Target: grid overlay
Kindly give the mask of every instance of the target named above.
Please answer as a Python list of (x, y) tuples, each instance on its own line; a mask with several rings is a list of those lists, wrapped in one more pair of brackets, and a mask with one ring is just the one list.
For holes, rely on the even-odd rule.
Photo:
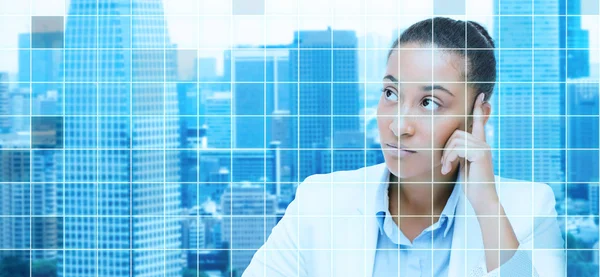
[[(0, 180), (0, 185), (4, 186), (2, 192), (10, 197), (23, 197), (22, 195), (27, 195), (25, 198), (16, 198), (23, 201), (24, 204), (15, 204), (16, 200), (1, 198), (4, 203), (0, 203), (1, 231), (11, 230), (2, 237), (2, 245), (0, 247), (1, 259), (15, 254), (27, 261), (29, 274), (33, 275), (37, 259), (50, 260), (56, 263), (59, 276), (180, 276), (184, 270), (194, 271), (199, 276), (204, 266), (211, 267), (205, 262), (209, 254), (218, 255), (225, 250), (227, 267), (220, 273), (226, 276), (237, 276), (245, 269), (240, 265), (249, 263), (248, 258), (266, 242), (276, 221), (280, 220), (285, 207), (290, 203), (278, 198), (284, 187), (290, 186), (294, 190), (306, 177), (301, 174), (306, 170), (306, 152), (312, 155), (315, 170), (307, 175), (340, 171), (344, 166), (335, 164), (338, 153), (361, 153), (357, 163), (354, 159), (351, 168), (344, 169), (353, 169), (373, 165), (376, 161), (380, 164), (382, 156), (377, 159), (371, 157), (371, 153), (379, 152), (381, 148), (375, 144), (370, 144), (367, 131), (364, 130), (359, 135), (362, 136), (362, 141), (355, 145), (336, 148), (336, 124), (342, 124), (343, 119), (354, 117), (357, 122), (361, 116), (365, 121), (360, 128), (366, 128), (366, 113), (356, 110), (357, 114), (336, 114), (336, 107), (344, 102), (337, 102), (335, 91), (340, 88), (338, 85), (353, 85), (362, 87), (362, 91), (357, 90), (355, 95), (363, 94), (362, 103), (356, 106), (367, 110), (372, 107), (368, 103), (369, 94), (373, 93), (369, 89), (369, 84), (380, 84), (379, 81), (371, 80), (367, 70), (358, 71), (359, 58), (366, 62), (370, 58), (368, 50), (378, 50), (379, 52), (387, 52), (389, 50), (384, 44), (382, 47), (368, 47), (368, 40), (356, 43), (356, 47), (344, 47), (336, 48), (336, 29), (312, 33), (311, 35), (328, 35), (330, 47), (307, 47), (300, 41), (303, 36), (307, 41), (311, 39), (301, 29), (297, 33), (299, 41), (281, 47), (290, 53), (295, 51), (295, 54), (289, 54), (288, 59), (295, 58), (294, 62), (288, 60), (288, 68), (295, 64), (295, 76), (282, 81), (270, 75), (273, 74), (277, 77), (278, 60), (271, 62), (271, 48), (263, 47), (269, 45), (266, 34), (268, 33), (266, 18), (279, 16), (269, 11), (269, 1), (262, 2), (262, 11), (246, 11), (235, 5), (242, 5), (236, 0), (230, 0), (230, 13), (208, 15), (202, 14), (192, 1), (187, 4), (198, 9), (198, 13), (189, 17), (196, 19), (199, 26), (202, 18), (222, 17), (229, 21), (229, 26), (234, 26), (236, 20), (242, 18), (263, 20), (261, 46), (252, 47), (231, 44), (224, 48), (201, 47), (202, 42), (198, 36), (195, 43), (200, 49), (173, 48), (169, 37), (172, 30), (166, 25), (162, 1), (148, 1), (150, 6), (138, 3), (138, 1), (113, 1), (118, 6), (126, 2), (127, 10), (130, 13), (120, 14), (116, 17), (129, 17), (129, 33), (128, 47), (100, 47), (101, 32), (100, 17), (109, 17), (102, 13), (103, 9), (112, 9), (99, 2), (95, 3), (94, 13), (84, 15), (67, 14), (64, 16), (62, 44), (59, 50), (46, 47), (35, 49), (34, 45), (36, 37), (33, 23), (30, 26), (28, 47), (2, 47), (0, 51), (28, 52), (28, 82), (23, 81), (23, 79), (12, 80), (10, 76), (3, 82), (0, 74), (0, 93), (4, 93), (2, 90), (2, 83), (15, 88), (15, 95), (20, 93), (16, 88), (21, 88), (25, 82), (27, 87), (24, 91), (31, 94), (27, 97), (28, 113), (15, 113), (13, 108), (5, 111), (0, 120), (10, 120), (9, 135), (2, 139), (8, 143), (2, 145), (2, 166), (9, 170), (3, 173), (3, 180)], [(497, 136), (487, 142), (498, 143), (498, 146), (491, 145), (490, 149), (496, 156), (497, 166), (494, 171), (501, 172), (510, 172), (510, 165), (503, 163), (502, 151), (531, 151), (531, 172), (528, 180), (540, 180), (535, 170), (538, 165), (534, 161), (541, 156), (536, 156), (536, 151), (561, 152), (565, 165), (564, 180), (544, 180), (543, 183), (551, 185), (555, 193), (565, 193), (561, 200), (557, 197), (557, 202), (562, 202), (563, 211), (559, 211), (558, 220), (563, 221), (561, 228), (565, 237), (565, 246), (569, 250), (565, 256), (565, 277), (571, 269), (580, 265), (574, 264), (569, 254), (575, 252), (578, 258), (588, 255), (585, 252), (593, 252), (591, 256), (598, 254), (597, 242), (595, 246), (584, 245), (579, 240), (578, 233), (572, 233), (576, 245), (569, 248), (570, 240), (566, 239), (565, 230), (570, 224), (583, 224), (578, 222), (567, 223), (570, 218), (584, 218), (586, 214), (580, 214), (576, 202), (569, 202), (569, 185), (580, 185), (581, 181), (570, 181), (569, 169), (569, 161), (573, 159), (568, 151), (574, 151), (570, 148), (569, 121), (578, 119), (590, 119), (590, 122), (596, 121), (597, 126), (591, 128), (600, 129), (599, 114), (570, 114), (569, 93), (578, 93), (578, 91), (569, 91), (572, 88), (568, 85), (575, 83), (565, 78), (557, 81), (536, 81), (537, 63), (535, 61), (537, 50), (547, 50), (561, 53), (576, 50), (598, 51), (600, 47), (569, 47), (547, 48), (536, 47), (536, 21), (533, 19), (541, 16), (534, 13), (536, 6), (543, 5), (539, 1), (531, 0), (531, 48), (512, 47), (503, 48), (501, 35), (504, 32), (489, 30), (500, 50), (531, 51), (531, 81), (505, 81), (501, 79), (509, 75), (499, 74), (492, 102), (493, 109), (499, 109), (499, 114), (492, 114), (490, 118), (496, 121), (499, 126), (491, 126), (497, 128)], [(503, 83), (530, 85), (532, 92), (538, 90), (536, 85), (546, 84), (564, 88), (564, 114), (559, 110), (558, 113), (535, 114), (536, 104), (540, 101), (534, 93), (531, 94), (531, 114), (502, 114), (503, 106), (508, 104), (502, 102), (503, 97), (499, 96)], [(224, 64), (229, 63), (229, 79), (214, 79), (208, 81), (201, 79), (203, 73), (198, 61), (194, 69), (195, 80), (183, 80), (173, 76), (172, 67), (176, 63), (172, 57), (180, 52), (193, 51), (200, 57), (204, 51), (228, 50), (229, 60), (224, 59), (223, 67), (228, 67)], [(221, 119), (223, 117), (221, 114), (204, 114), (199, 109), (203, 105), (206, 105), (208, 94), (229, 88), (229, 147), (202, 147), (200, 133), (203, 131), (201, 122), (207, 122), (208, 119)], [(502, 141), (496, 137), (503, 137), (500, 131), (509, 133), (511, 126), (502, 125), (502, 118), (531, 118), (531, 147), (513, 147), (514, 143), (508, 143), (511, 146), (503, 148)], [(69, 17), (95, 18), (95, 47), (68, 47)], [(564, 144), (558, 147), (535, 147), (539, 134), (534, 131), (539, 121), (536, 118), (542, 119), (558, 117), (564, 125)], [(101, 106), (106, 99), (103, 100), (102, 90), (99, 87), (109, 87), (110, 85), (126, 84), (128, 96), (128, 113), (102, 114)], [(139, 26), (162, 17), (159, 22), (163, 22), (165, 26), (158, 28), (163, 33), (158, 36), (163, 40), (158, 45), (163, 45), (160, 47), (151, 44), (150, 47), (134, 46), (134, 35), (141, 35), (135, 31), (134, 17), (140, 17)], [(64, 74), (61, 80), (34, 80), (38, 71), (44, 70), (33, 57), (33, 53), (61, 53), (61, 61), (55, 68)], [(136, 80), (135, 54), (146, 54), (151, 56), (151, 52), (160, 52), (161, 57), (153, 61), (145, 61), (147, 64), (162, 63), (162, 76), (153, 77), (155, 80), (146, 79)], [(266, 101), (272, 101), (270, 94), (282, 86), (289, 88), (289, 99), (295, 98), (295, 111), (287, 115), (269, 114), (269, 106)], [(327, 96), (329, 114), (310, 111), (316, 114), (302, 114), (304, 101), (311, 101), (300, 96), (304, 92), (314, 92), (314, 87), (330, 87), (323, 92), (330, 94)], [(69, 70), (77, 69), (72, 66), (78, 62), (67, 58), (81, 57), (74, 53), (94, 52), (95, 77), (91, 80), (74, 78), (68, 81)], [(102, 171), (103, 168), (109, 169), (113, 167), (107, 165), (107, 153), (128, 152), (126, 158), (129, 161), (125, 164), (128, 169), (127, 180), (119, 180), (116, 176), (114, 180), (101, 178), (107, 173)], [(128, 55), (129, 63), (125, 62), (124, 69), (113, 69), (119, 72), (129, 71), (123, 81), (115, 81), (100, 74), (105, 70), (102, 63), (107, 56), (124, 58), (113, 53), (122, 52)], [(196, 94), (192, 97), (197, 110), (194, 115), (174, 112), (174, 100), (180, 92), (174, 90), (176, 84), (191, 84), (193, 88), (185, 93), (188, 95), (192, 92)], [(59, 115), (51, 111), (47, 113), (38, 102), (33, 88), (39, 85), (56, 87), (60, 104), (56, 110), (60, 110)], [(274, 151), (267, 140), (268, 137), (273, 138), (274, 129), (273, 120), (285, 120), (287, 128), (295, 130), (295, 144), (283, 144)], [(348, 63), (356, 66), (356, 81), (341, 81), (336, 78), (337, 71), (340, 67), (336, 67), (338, 54), (343, 51), (355, 51), (356, 58)], [(301, 146), (303, 138), (300, 134), (313, 132), (314, 130), (303, 129), (304, 119), (312, 119), (311, 123), (329, 121), (328, 126), (318, 129), (317, 133), (328, 133), (329, 138), (323, 138), (324, 142), (319, 145), (308, 147)], [(324, 62), (329, 71), (329, 81), (304, 81), (303, 76), (312, 70), (318, 70), (301, 57), (303, 53), (328, 53), (329, 56), (308, 59), (308, 62)], [(250, 75), (253, 64), (250, 67), (244, 57), (237, 55), (246, 50), (262, 53), (262, 81), (249, 81), (241, 74), (248, 72)], [(123, 129), (128, 131), (123, 135), (126, 136), (127, 146), (124, 148), (115, 143), (101, 144), (101, 140), (108, 139), (103, 133), (109, 131), (102, 128), (104, 126), (109, 126), (106, 122), (112, 122), (116, 126), (124, 119), (128, 120)], [(253, 114), (254, 110), (245, 106), (235, 98), (242, 93), (257, 93), (257, 91), (244, 91), (244, 85), (262, 85), (258, 92), (264, 101), (259, 114)], [(168, 123), (193, 118), (195, 125), (193, 142), (175, 144), (173, 135), (174, 129), (179, 133), (177, 139), (184, 134), (181, 132), (181, 122), (179, 126), (168, 126)], [(129, 202), (124, 204), (128, 213), (118, 214), (110, 214), (110, 191), (104, 191), (111, 187), (126, 186), (127, 196), (112, 196)], [(149, 161), (147, 166), (160, 163), (160, 175), (137, 179), (135, 170), (144, 164), (136, 165), (144, 154), (159, 159), (159, 162)], [(199, 200), (207, 197), (204, 189), (209, 190), (207, 187), (215, 187), (223, 193), (219, 198), (211, 199), (220, 209), (227, 209), (203, 214), (199, 211), (193, 212), (195, 207), (204, 205)], [(63, 144), (51, 146), (39, 142), (43, 134), (39, 128), (44, 127), (37, 122), (51, 123), (57, 118), (61, 126), (61, 130), (55, 130), (55, 140)], [(81, 166), (85, 168), (88, 164), (81, 162), (93, 152), (93, 180), (68, 180), (68, 176), (73, 173), (67, 172)], [(163, 126), (159, 136), (160, 144), (145, 143), (144, 139), (153, 139), (150, 137), (135, 137), (142, 131), (136, 130), (136, 123), (154, 122), (154, 126), (149, 125), (143, 128), (156, 128), (156, 126)], [(53, 243), (48, 241), (36, 242), (40, 235), (36, 224), (48, 217), (46, 224), (51, 224), (58, 234), (62, 234), (62, 239), (59, 239), (57, 234)], [(352, 218), (349, 215), (335, 215), (334, 185), (336, 185), (331, 174), (325, 178), (332, 178), (329, 188), (330, 202), (326, 204), (329, 206), (329, 216), (323, 216), (329, 219), (329, 228), (335, 231), (334, 218), (340, 217)], [(68, 223), (77, 222), (79, 230), (89, 227), (94, 230), (91, 235), (76, 234), (84, 238), (82, 242), (69, 236), (66, 231), (59, 228), (68, 228)], [(296, 169), (287, 180), (281, 181), (280, 176), (274, 175), (281, 174), (281, 168), (271, 169), (271, 163), (275, 163), (275, 167), (281, 167), (278, 161), (286, 154), (286, 161), (294, 161), (288, 165)], [(104, 229), (106, 222), (115, 222), (113, 227), (117, 229), (116, 222), (128, 221), (127, 233), (117, 233), (121, 231), (115, 231), (114, 238), (101, 238), (101, 235), (111, 232)], [(76, 137), (79, 135), (68, 128), (79, 125), (80, 131), (88, 132), (92, 129), (96, 133), (91, 144), (81, 143), (79, 147)], [(74, 200), (89, 197), (89, 185), (91, 184), (94, 210), (91, 227), (88, 211), (83, 211), (77, 215), (77, 209), (86, 209), (85, 204)], [(219, 162), (219, 170), (226, 166), (229, 173), (225, 178), (210, 179), (212, 163), (207, 160), (226, 160), (226, 162)], [(17, 136), (17, 119), (24, 118), (28, 127), (27, 147), (18, 144), (21, 137)], [(149, 87), (162, 86), (161, 91), (151, 91), (146, 96), (149, 97), (147, 102), (135, 103), (136, 95), (145, 86)], [(102, 261), (100, 253), (114, 251), (114, 252), (127, 252), (127, 265), (124, 266), (113, 256), (105, 256), (106, 261)], [(86, 92), (96, 93), (92, 96), (68, 95), (69, 89), (90, 85), (95, 88)], [(244, 145), (244, 139), (249, 139), (259, 131), (263, 138), (261, 146), (238, 147), (240, 144)], [(364, 189), (364, 209), (367, 204), (367, 189), (374, 184), (369, 184), (366, 174), (363, 179), (347, 182), (348, 185), (359, 184)], [(136, 111), (136, 104), (145, 103), (151, 107), (158, 96), (162, 107), (155, 111)], [(295, 218), (297, 236), (294, 240), (301, 241), (301, 218), (318, 218), (319, 216), (305, 216), (300, 214), (288, 215)], [(312, 249), (311, 250), (330, 251), (330, 263), (333, 265), (336, 253), (334, 250), (335, 233), (331, 232), (329, 248)], [(16, 223), (19, 223), (25, 230), (20, 235), (28, 237), (28, 245), (8, 241), (17, 238)], [(128, 247), (117, 247), (116, 248), (101, 246), (109, 241), (117, 245), (116, 237), (129, 237)], [(38, 159), (53, 159), (53, 168), (47, 169), (54, 172), (46, 173), (36, 171), (45, 165), (38, 165)], [(239, 122), (255, 122), (250, 120), (257, 118), (262, 121), (262, 127), (248, 130), (236, 123)], [(20, 168), (16, 163), (28, 160), (25, 171), (28, 171), (27, 179), (10, 173)], [(404, 27), (408, 21), (400, 15), (405, 15), (402, 5), (397, 5), (396, 26)], [(199, 240), (206, 241), (209, 235), (205, 234), (209, 231), (211, 243), (219, 240), (211, 237), (221, 236), (221, 242), (228, 242), (227, 248), (217, 244), (199, 246)], [(336, 23), (335, 6), (329, 6), (329, 15), (322, 16), (330, 27)], [(250, 175), (259, 172), (263, 178), (249, 180), (253, 185), (248, 185), (246, 181), (238, 178), (238, 174), (248, 173)], [(29, 1), (29, 14), (15, 13), (15, 14), (0, 14), (0, 17), (27, 16), (34, 18), (33, 12), (35, 3)], [(300, 1), (295, 2), (296, 26), (301, 26), (301, 18), (311, 16), (300, 14), (301, 4)], [(91, 267), (84, 261), (83, 264), (66, 264), (68, 254), (93, 263)], [(596, 138), (596, 147), (576, 147), (575, 151), (595, 153), (599, 152), (597, 137), (600, 137), (600, 130)], [(34, 188), (41, 185), (44, 190), (52, 189), (53, 199), (45, 199)], [(45, 208), (53, 211), (36, 211), (37, 200), (55, 203)], [(159, 231), (164, 235), (162, 237), (152, 237), (145, 224), (163, 229)], [(497, 51), (498, 73), (508, 64), (502, 59), (504, 51)], [(497, 11), (498, 15), (489, 15), (495, 18), (501, 27), (503, 18), (517, 17), (518, 15), (504, 15), (501, 10)], [(297, 259), (296, 274), (301, 275), (300, 255), (305, 255), (301, 249), (294, 249)], [(183, 160), (175, 160), (173, 157), (180, 159), (183, 152), (195, 154), (193, 164)], [(260, 159), (242, 159), (240, 153), (259, 152)], [(355, 215), (364, 220), (364, 238), (366, 243), (368, 218), (375, 215)], [(470, 18), (469, 7), (467, 6), (464, 14), (450, 15), (453, 18), (466, 20)], [(408, 15), (410, 18), (431, 17), (441, 15), (434, 12), (431, 8), (431, 14), (417, 14), (417, 13)], [(85, 111), (86, 104), (77, 101), (94, 99), (93, 112)], [(378, 15), (366, 15), (366, 14), (359, 15), (363, 21), (362, 27), (365, 31), (370, 18)], [(584, 80), (580, 86), (595, 86), (600, 94), (597, 80)], [(587, 180), (587, 186), (590, 194), (595, 185), (596, 189), (600, 184), (598, 180)], [(149, 263), (144, 259), (161, 258), (162, 265), (157, 267)], [(75, 3), (83, 3), (88, 1), (71, 0), (69, 6), (64, 2), (67, 12), (74, 8)], [(568, 17), (582, 17), (578, 15), (554, 15), (568, 25)], [(204, 226), (218, 220), (219, 232)], [(594, 267), (596, 275), (600, 267), (592, 260), (585, 264), (586, 267)], [(449, 117), (444, 115), (429, 114), (432, 127), (435, 119)], [(170, 175), (173, 171), (194, 176), (191, 180), (181, 176)], [(598, 211), (588, 210), (591, 220), (598, 220)], [(516, 1), (497, 1), (498, 7), (508, 6)], [(74, 102), (83, 112), (81, 114), (69, 110)], [(144, 8), (159, 6), (156, 11), (143, 14)], [(600, 172), (600, 164), (592, 164), (588, 170)], [(95, 247), (73, 247), (66, 244), (70, 241), (73, 244), (92, 245)], [(135, 242), (144, 242), (154, 246), (137, 248)], [(87, 118), (93, 119), (93, 128), (81, 122)], [(272, 254), (265, 251), (260, 254), (266, 262)], [(531, 195), (531, 210), (535, 210), (535, 194)], [(234, 31), (227, 34), (231, 43), (236, 39)], [(593, 14), (600, 26), (600, 9)], [(419, 48), (420, 50), (431, 50), (432, 61), (436, 48)], [(188, 242), (191, 237), (195, 237), (197, 245), (195, 247)], [(53, 251), (58, 253), (48, 259), (46, 254), (40, 254)], [(575, 203), (573, 208), (574, 214), (569, 214), (569, 203)], [(197, 228), (203, 228), (201, 232), (197, 229), (193, 233), (189, 228), (192, 224)], [(568, 76), (568, 58), (564, 59), (564, 66)], [(363, 1), (360, 6), (366, 11), (369, 4)], [(186, 256), (176, 263), (172, 257)], [(336, 270), (333, 266), (330, 269), (331, 276), (335, 276)], [(568, 27), (564, 27), (564, 36), (569, 37)], [(370, 262), (365, 259), (363, 267), (367, 269)], [(53, 177), (38, 177), (43, 174), (54, 174)], [(596, 236), (600, 236), (597, 223), (595, 224)], [(197, 205), (184, 206), (187, 200)], [(23, 206), (28, 212), (18, 211), (16, 209)], [(258, 236), (247, 236), (245, 233), (259, 233)], [(225, 221), (228, 221), (228, 232), (224, 231)], [(255, 210), (252, 210), (258, 202), (262, 207)], [(299, 207), (308, 204), (305, 202), (297, 203)], [(196, 187), (189, 192), (184, 187)], [(252, 226), (255, 229), (244, 229), (243, 226)], [(569, 14), (568, 5), (565, 3), (566, 14)], [(534, 217), (531, 216), (531, 224), (535, 226)], [(264, 263), (263, 270), (267, 270), (268, 264)], [(74, 252), (87, 252), (78, 256)], [(434, 70), (431, 71), (431, 79), (434, 79)], [(431, 259), (431, 268), (434, 269), (434, 261)], [(169, 167), (178, 164), (179, 167), (175, 169)], [(94, 237), (91, 242), (86, 240), (88, 237)], [(541, 54), (541, 60), (549, 58)], [(464, 82), (465, 90), (470, 82)], [(81, 97), (80, 99), (68, 99), (69, 97)], [(259, 167), (259, 171), (251, 168), (251, 166)], [(153, 199), (163, 203), (151, 203)], [(428, 249), (433, 257), (434, 249)], [(159, 271), (149, 272), (151, 267)], [(105, 269), (101, 264), (111, 265)], [(247, 247), (236, 247), (238, 243)], [(123, 89), (113, 89), (113, 91), (124, 91)], [(259, 188), (260, 194), (252, 188)], [(532, 251), (532, 257), (535, 259), (535, 251)], [(107, 62), (114, 65), (116, 60)], [(468, 230), (465, 220), (464, 230)], [(210, 144), (210, 131), (207, 136)], [(431, 137), (431, 143), (434, 144), (434, 137)], [(138, 61), (141, 66), (145, 60)], [(252, 79), (257, 76), (253, 75), (247, 78)], [(217, 86), (208, 89), (205, 86)], [(72, 215), (67, 208), (70, 205)], [(107, 214), (100, 214), (108, 209)], [(362, 75), (363, 81), (357, 78)], [(79, 134), (83, 137), (90, 134)], [(148, 171), (157, 170), (151, 167)], [(154, 209), (163, 210), (157, 213)], [(398, 260), (398, 271), (401, 261)], [(598, 159), (590, 160), (598, 163)], [(431, 236), (431, 244), (435, 241)], [(212, 253), (204, 253), (201, 249)], [(178, 102), (180, 108), (184, 105)], [(465, 232), (465, 242), (468, 236)], [(177, 237), (177, 243), (172, 240)], [(370, 249), (360, 249), (365, 252)], [(42, 229), (41, 233), (49, 230)], [(247, 203), (240, 203), (241, 201), (248, 201)], [(104, 10), (105, 13), (110, 13), (110, 11)], [(468, 49), (459, 49), (461, 52)], [(316, 102), (322, 101), (322, 99), (317, 99)], [(468, 266), (465, 258), (465, 267)], [(463, 116), (466, 124), (467, 118)], [(434, 156), (432, 155), (432, 168)], [(431, 182), (426, 182), (433, 187)], [(521, 216), (515, 215), (514, 219)], [(157, 30), (149, 30), (150, 33)], [(238, 81), (238, 75), (242, 81)], [(465, 110), (469, 104), (465, 104)], [(293, 194), (289, 196), (293, 200)], [(583, 230), (583, 226), (577, 230)], [(545, 68), (543, 63), (540, 67)], [(116, 164), (123, 165), (117, 161)], [(49, 160), (42, 160), (47, 163)], [(71, 193), (68, 199), (67, 194)], [(241, 200), (237, 203), (234, 200)], [(368, 275), (370, 272), (363, 272)], [(400, 67), (396, 68), (400, 72)], [(60, 160), (60, 164), (55, 163)], [(592, 199), (587, 199), (590, 203)], [(573, 272), (583, 272), (583, 271), (573, 271)]]

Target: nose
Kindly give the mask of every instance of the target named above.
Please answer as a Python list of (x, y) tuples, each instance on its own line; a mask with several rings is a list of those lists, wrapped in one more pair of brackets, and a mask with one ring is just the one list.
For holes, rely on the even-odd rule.
[(400, 137), (404, 135), (411, 136), (414, 134), (415, 127), (413, 125), (413, 121), (410, 116), (406, 116), (402, 114), (397, 114), (399, 115), (395, 116), (389, 126), (389, 127), (392, 131), (397, 137)]

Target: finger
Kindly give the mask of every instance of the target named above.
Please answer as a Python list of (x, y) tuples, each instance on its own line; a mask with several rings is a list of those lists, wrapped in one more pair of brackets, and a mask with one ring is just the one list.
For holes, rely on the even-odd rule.
[(446, 155), (445, 154), (445, 159), (443, 162), (442, 170), (442, 174), (446, 174), (452, 170), (452, 163), (460, 156), (458, 152), (463, 151), (463, 150), (458, 149), (459, 147), (463, 148), (459, 145), (456, 145), (449, 149)]
[(442, 166), (441, 169), (442, 173), (444, 173), (445, 164), (446, 164), (445, 162), (451, 151), (451, 148), (449, 147), (444, 147), (443, 149), (442, 156), (440, 161)]
[(485, 95), (484, 93), (480, 93), (477, 100), (476, 100), (473, 112), (473, 120), (472, 135), (479, 139), (483, 141), (485, 141), (484, 119), (483, 106), (483, 99)]
[(451, 148), (456, 142), (454, 141), (460, 138), (464, 138), (467, 133), (468, 135), (468, 133), (458, 129), (453, 132), (453, 133), (446, 142), (442, 150), (442, 162), (445, 155), (446, 149), (451, 149)]
[(445, 158), (447, 157), (447, 153), (451, 153), (449, 152), (453, 150), (460, 144), (460, 145), (464, 145), (464, 143), (460, 141), (464, 139), (459, 138), (455, 138), (449, 143), (448, 144), (444, 149), (448, 151), (444, 151), (444, 155), (442, 157), (442, 164), (446, 163), (445, 162)]
[(444, 168), (445, 162), (446, 159), (451, 150), (454, 148), (457, 142), (456, 143), (456, 139), (458, 132), (458, 130), (455, 130), (453, 134), (451, 135), (450, 139), (448, 139), (445, 145), (442, 149), (441, 164), (443, 169)]
[[(459, 170), (465, 170), (465, 166), (466, 160), (465, 158), (460, 158), (459, 161)], [(469, 175), (464, 175), (467, 176)]]
[(457, 152), (453, 149), (449, 151), (444, 161), (442, 168), (441, 173), (445, 175), (446, 174), (452, 170), (452, 162), (459, 156), (455, 153)]
[(455, 160), (459, 158), (465, 162), (468, 161), (466, 160), (471, 161), (472, 157), (469, 156), (474, 153), (472, 152), (474, 151), (468, 151), (471, 149), (467, 149), (464, 144), (458, 144), (450, 149), (445, 157), (445, 159), (443, 163), (442, 172), (444, 175), (452, 170), (452, 164)]
[[(463, 145), (467, 145), (467, 141), (468, 141), (468, 145), (472, 145), (471, 144), (476, 142), (476, 139), (474, 140), (471, 134), (461, 130), (456, 130), (449, 140), (447, 142), (444, 148), (445, 149), (452, 149), (452, 147), (457, 145), (458, 144)], [(443, 154), (442, 157), (443, 159)]]

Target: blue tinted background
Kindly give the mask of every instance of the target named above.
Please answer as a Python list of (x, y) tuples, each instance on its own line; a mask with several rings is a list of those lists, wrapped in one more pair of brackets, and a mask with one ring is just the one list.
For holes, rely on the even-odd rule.
[(504, 177), (548, 183), (554, 190), (561, 228), (566, 239), (568, 276), (598, 276), (599, 156), (599, 2), (586, 0), (419, 1), (314, 1), (108, 0), (32, 0), (21, 2), (0, 0), (0, 267), (3, 276), (239, 276), (294, 197), (297, 185), (310, 175), (357, 168), (384, 162), (379, 146), (375, 112), (388, 49), (395, 37), (414, 22), (436, 15), (479, 21), (495, 39), (498, 77), (492, 100), (493, 114), (487, 125), (487, 140), (494, 149), (495, 173)]

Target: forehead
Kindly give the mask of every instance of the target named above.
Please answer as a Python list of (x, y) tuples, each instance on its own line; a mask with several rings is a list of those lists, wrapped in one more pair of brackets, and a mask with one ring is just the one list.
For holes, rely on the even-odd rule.
[(465, 82), (465, 76), (464, 72), (465, 64), (465, 59), (457, 54), (435, 48), (428, 45), (411, 44), (407, 44), (393, 50), (388, 60), (386, 71), (387, 74), (394, 76), (401, 82), (433, 82), (437, 83), (442, 82)]

